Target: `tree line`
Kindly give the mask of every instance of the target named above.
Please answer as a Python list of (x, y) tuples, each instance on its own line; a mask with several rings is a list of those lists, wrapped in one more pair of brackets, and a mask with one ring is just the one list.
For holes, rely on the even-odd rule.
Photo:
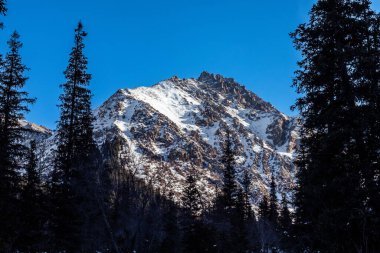
[[(313, 5), (308, 22), (299, 26), (291, 35), (297, 50), (301, 52), (301, 59), (293, 84), (300, 96), (294, 107), (300, 111), (302, 124), (296, 163), (298, 171), (294, 198), (283, 194), (280, 200), (273, 173), (269, 183), (269, 196), (264, 196), (255, 210), (250, 201), (252, 192), (250, 175), (247, 171), (239, 184), (236, 177), (235, 146), (236, 138), (229, 129), (223, 129), (222, 184), (211, 204), (204, 202), (199, 189), (197, 174), (190, 168), (179, 201), (173, 192), (162, 192), (133, 174), (136, 164), (127, 144), (122, 138), (107, 139), (100, 147), (96, 145), (93, 134), (90, 84), (91, 76), (87, 71), (88, 60), (84, 53), (84, 40), (87, 35), (81, 23), (75, 29), (74, 42), (65, 73), (66, 82), (60, 86), (63, 91), (60, 97), (60, 114), (56, 134), (57, 146), (48, 179), (43, 178), (38, 166), (37, 145), (33, 140), (26, 146), (22, 145), (23, 131), (19, 123), (29, 109), (28, 105), (35, 102), (24, 90), (27, 68), (22, 62), (19, 50), (23, 46), (16, 31), (8, 41), (9, 51), (0, 62), (0, 251), (5, 253), (22, 252), (166, 252), (237, 252), (349, 252), (374, 253), (380, 251), (379, 233), (380, 187), (380, 124), (380, 15), (371, 8), (371, 2), (366, 0), (319, 0)], [(0, 1), (0, 13), (6, 14), (5, 1)]]

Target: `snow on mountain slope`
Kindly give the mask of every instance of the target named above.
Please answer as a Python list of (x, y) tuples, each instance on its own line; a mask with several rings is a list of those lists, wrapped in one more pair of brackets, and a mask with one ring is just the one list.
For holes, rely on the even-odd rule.
[[(198, 79), (181, 79), (173, 77), (150, 87), (142, 87), (134, 89), (120, 89), (99, 107), (95, 110), (94, 135), (99, 148), (107, 141), (117, 139), (122, 140), (131, 157), (136, 175), (157, 187), (164, 195), (172, 191), (179, 198), (183, 189), (183, 183), (187, 174), (192, 173), (198, 177), (200, 190), (206, 200), (211, 200), (216, 190), (220, 189), (223, 170), (221, 160), (223, 140), (226, 128), (230, 129), (233, 138), (236, 153), (238, 181), (242, 179), (243, 173), (247, 171), (252, 181), (252, 204), (256, 205), (260, 201), (263, 194), (268, 194), (270, 179), (273, 171), (280, 192), (290, 193), (294, 186), (295, 168), (293, 164), (293, 155), (298, 139), (298, 121), (294, 118), (285, 115), (232, 79), (203, 72)], [(42, 170), (48, 173), (56, 145), (56, 138), (53, 132), (43, 127), (23, 120), (22, 125), (25, 130), (25, 145), (32, 139), (39, 141), (39, 163)]]
[(223, 136), (227, 127), (232, 131), (236, 152), (238, 176), (240, 181), (243, 171), (248, 171), (252, 179), (252, 203), (257, 203), (263, 194), (267, 194), (271, 173), (274, 173), (281, 192), (289, 192), (294, 186), (295, 167), (292, 162), (293, 153), (297, 143), (297, 120), (283, 114), (232, 79), (203, 72), (198, 79), (181, 79), (173, 77), (150, 87), (142, 87), (134, 89), (120, 89), (95, 111), (95, 137), (98, 145), (102, 145), (106, 139), (121, 138), (139, 165), (136, 175), (147, 180), (163, 192), (174, 191), (179, 197), (186, 174), (193, 173), (199, 177), (201, 189), (206, 199), (211, 198), (216, 189), (220, 187), (223, 166), (220, 161)]
[(30, 122), (26, 120), (20, 120), (19, 123), (21, 127), (23, 130), (23, 139), (22, 143), (27, 146), (28, 146), (30, 141), (33, 140), (38, 141), (36, 142), (41, 142), (48, 138), (52, 135), (52, 131), (49, 129), (40, 125), (35, 124)]

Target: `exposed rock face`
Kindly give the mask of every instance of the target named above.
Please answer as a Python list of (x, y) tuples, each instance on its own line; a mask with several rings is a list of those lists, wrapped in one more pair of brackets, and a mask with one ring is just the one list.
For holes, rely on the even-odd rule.
[(51, 136), (53, 132), (49, 129), (40, 125), (26, 121), (27, 120), (21, 120), (19, 122), (23, 130), (23, 135), (24, 137), (23, 144), (27, 146), (31, 140), (35, 140), (37, 142), (41, 142), (45, 140)]
[(125, 140), (129, 149), (139, 164), (137, 175), (151, 182), (164, 192), (173, 191), (180, 195), (182, 184), (187, 173), (196, 173), (200, 181), (199, 185), (206, 199), (210, 199), (220, 185), (223, 166), (220, 161), (221, 157), (221, 147), (226, 127), (231, 129), (237, 155), (237, 166), (239, 181), (244, 170), (248, 170), (252, 178), (252, 201), (255, 205), (263, 194), (267, 194), (272, 171), (274, 172), (280, 191), (289, 192), (294, 186), (295, 169), (292, 159), (297, 140), (297, 119), (288, 117), (232, 79), (203, 72), (198, 79), (180, 79), (174, 76), (153, 86), (133, 89), (120, 89), (95, 111), (95, 134), (98, 145), (104, 143), (105, 139), (117, 135)]

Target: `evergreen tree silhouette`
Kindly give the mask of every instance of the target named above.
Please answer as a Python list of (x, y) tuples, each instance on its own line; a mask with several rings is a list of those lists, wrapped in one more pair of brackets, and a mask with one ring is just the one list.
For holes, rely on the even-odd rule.
[(46, 245), (44, 241), (44, 224), (46, 221), (46, 213), (44, 209), (44, 202), (46, 201), (46, 197), (43, 192), (42, 182), (40, 173), (37, 168), (36, 145), (36, 141), (31, 141), (29, 149), (27, 153), (27, 164), (25, 170), (26, 172), (23, 181), (23, 185), (21, 193), (20, 218), (20, 230), (17, 242), (18, 247), (21, 251), (30, 252), (37, 252), (43, 250)]
[(252, 209), (252, 207), (250, 201), (251, 184), (251, 180), (248, 171), (245, 171), (243, 175), (242, 185), (244, 204), (245, 216), (247, 220), (256, 220), (255, 215)]
[(229, 129), (226, 129), (226, 133), (223, 150), (223, 154), (222, 161), (224, 165), (223, 177), (223, 181), (222, 196), (221, 196), (224, 208), (226, 213), (231, 213), (236, 206), (237, 196), (238, 189), (236, 183), (235, 160), (235, 153), (233, 149), (233, 145), (231, 133)]
[(160, 248), (160, 252), (165, 253), (175, 253), (179, 251), (180, 251), (181, 240), (179, 224), (178, 215), (178, 209), (176, 205), (175, 204), (173, 197), (173, 193), (169, 193), (169, 200), (163, 217), (165, 236)]
[(87, 88), (91, 79), (91, 75), (87, 73), (87, 57), (83, 54), (84, 45), (83, 41), (87, 34), (83, 29), (82, 23), (79, 23), (75, 30), (74, 45), (71, 52), (68, 67), (64, 72), (67, 82), (61, 85), (63, 89), (63, 93), (60, 97), (60, 117), (57, 129), (57, 135), (59, 143), (56, 153), (55, 164), (52, 176), (52, 218), (51, 222), (53, 235), (53, 239), (56, 250), (76, 251), (80, 249), (85, 249), (89, 250), (97, 241), (92, 235), (91, 225), (94, 224), (93, 217), (96, 207), (94, 197), (95, 177), (98, 164), (99, 155), (93, 139), (93, 128), (92, 124), (93, 118), (91, 108), (91, 91)]
[(281, 232), (281, 246), (283, 250), (288, 250), (292, 248), (293, 247), (292, 242), (293, 244), (292, 237), (292, 220), (288, 205), (288, 201), (286, 196), (284, 193), (282, 194), (281, 207), (279, 219), (279, 228)]
[(259, 205), (259, 213), (260, 219), (262, 219), (269, 220), (270, 214), (270, 209), (268, 197), (265, 194)]
[(277, 227), (278, 223), (278, 206), (277, 208), (278, 201), (276, 192), (276, 188), (277, 188), (274, 176), (272, 172), (270, 187), (270, 197), (269, 210), (269, 214), (268, 218), (271, 223), (272, 223), (274, 227)]
[[(0, 0), (0, 15), (1, 15), (5, 16), (7, 11), (6, 4), (6, 0)], [(0, 22), (0, 28), (2, 29), (4, 24), (2, 23), (4, 22)]]
[(19, 51), (23, 44), (19, 40), (19, 34), (15, 31), (8, 42), (10, 51), (6, 54), (4, 61), (2, 61), (2, 66), (0, 74), (0, 218), (0, 251), (7, 252), (11, 251), (15, 240), (18, 229), (18, 221), (19, 201), (18, 196), (20, 192), (20, 178), (19, 171), (21, 167), (21, 161), (25, 154), (25, 147), (20, 144), (22, 136), (22, 129), (19, 122), (23, 117), (23, 113), (28, 112), (28, 104), (34, 103), (35, 100), (28, 97), (28, 93), (23, 91), (27, 78), (24, 73), (29, 69), (23, 64)]
[(379, 251), (379, 242), (374, 237), (376, 233), (367, 224), (376, 224), (374, 212), (376, 204), (369, 203), (377, 198), (374, 176), (378, 170), (378, 144), (372, 144), (378, 140), (379, 134), (375, 127), (379, 111), (377, 102), (379, 95), (378, 69), (379, 50), (375, 24), (378, 17), (371, 9), (370, 1), (346, 0), (326, 0), (315, 3), (310, 13), (310, 21), (299, 26), (292, 35), (296, 47), (302, 54), (302, 59), (299, 63), (300, 69), (295, 73), (294, 86), (301, 95), (295, 106), (301, 113), (302, 118), (301, 139), (301, 148), (297, 159), (298, 173), (298, 187), (295, 200), (299, 241), (303, 243), (300, 247), (307, 250), (329, 252), (355, 252), (359, 251), (374, 252)]
[(197, 181), (195, 177), (190, 173), (186, 178), (186, 182), (184, 190), (184, 194), (182, 200), (183, 205), (185, 213), (183, 219), (183, 251), (186, 253), (204, 252), (205, 247), (203, 242), (204, 238), (199, 237), (203, 234), (203, 226), (201, 218), (202, 205), (201, 194), (197, 186)]

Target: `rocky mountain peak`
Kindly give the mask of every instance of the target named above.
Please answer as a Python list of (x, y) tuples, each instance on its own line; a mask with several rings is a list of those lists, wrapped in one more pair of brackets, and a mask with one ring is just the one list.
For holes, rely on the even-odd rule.
[(226, 78), (223, 76), (219, 74), (213, 74), (206, 71), (203, 71), (200, 75), (197, 80), (200, 82), (206, 83), (209, 84), (236, 84), (233, 78)]
[[(245, 169), (249, 171), (253, 181), (253, 189), (258, 193), (266, 193), (271, 173), (274, 172), (279, 184), (281, 191), (288, 192), (293, 186), (293, 176), (295, 172), (292, 160), (293, 154), (297, 141), (297, 122), (292, 118), (288, 117), (231, 78), (226, 78), (221, 75), (204, 72), (196, 79), (184, 79), (174, 76), (149, 87), (120, 90), (95, 111), (95, 134), (99, 145), (110, 136), (117, 136), (123, 140), (134, 155), (145, 162), (138, 162), (143, 165), (136, 173), (143, 178), (157, 178), (157, 188), (167, 188), (180, 194), (183, 181), (190, 168), (198, 173), (206, 199), (212, 196), (216, 186), (220, 183), (223, 166), (220, 161), (223, 140), (226, 127), (231, 129), (236, 148), (239, 176)], [(258, 194), (252, 198), (253, 203), (257, 202), (262, 194)]]

